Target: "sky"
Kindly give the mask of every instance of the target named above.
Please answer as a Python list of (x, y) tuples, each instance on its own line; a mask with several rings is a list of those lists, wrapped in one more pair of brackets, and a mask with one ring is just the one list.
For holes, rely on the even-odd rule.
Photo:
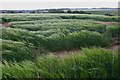
[(38, 0), (40, 1), (36, 0), (28, 0), (30, 1), (26, 0), (22, 0), (16, 1), (18, 0), (14, 1), (16, 0), (9, 0), (9, 3), (8, 0), (3, 0), (3, 1), (1, 0), (0, 3), (0, 10), (21, 10), (36, 9), (43, 9), (58, 8), (93, 8), (108, 7), (112, 7), (117, 8), (118, 6), (118, 1), (120, 0)]

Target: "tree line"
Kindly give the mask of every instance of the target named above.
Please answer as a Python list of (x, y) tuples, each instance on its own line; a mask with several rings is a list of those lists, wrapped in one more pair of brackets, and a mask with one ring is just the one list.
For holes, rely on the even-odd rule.
[[(47, 12), (44, 13), (67, 13), (82, 14), (90, 14), (92, 13), (88, 13), (84, 11), (80, 11), (76, 10), (74, 11), (70, 10), (70, 9), (66, 11), (59, 9), (48, 9)], [(0, 12), (3, 13), (43, 13), (45, 12), (43, 11), (31, 10), (31, 11), (19, 10), (21, 11), (11, 10), (3, 10), (1, 11)]]
[(51, 13), (69, 13), (82, 14), (90, 14), (92, 13), (88, 13), (84, 11), (80, 11), (74, 10), (76, 11), (71, 11), (70, 9), (65, 12), (64, 10), (56, 9), (49, 9), (48, 12)]

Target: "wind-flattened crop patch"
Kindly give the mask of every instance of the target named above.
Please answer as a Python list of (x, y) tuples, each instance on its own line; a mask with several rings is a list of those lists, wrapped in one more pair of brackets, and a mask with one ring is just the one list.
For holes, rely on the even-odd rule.
[(33, 44), (29, 43), (29, 44), (21, 42), (19, 42), (8, 40), (2, 40), (2, 60), (13, 61), (13, 60), (18, 61), (27, 60), (31, 60), (32, 58), (33, 53), (31, 52), (36, 52), (34, 51), (35, 47)]
[[(46, 36), (43, 36), (43, 34), (44, 33), (36, 34), (32, 32), (26, 31), (28, 30), (12, 29), (13, 28), (9, 29), (3, 28), (3, 32), (2, 30), (3, 35), (2, 39), (17, 41), (20, 41), (34, 44), (37, 47), (41, 47), (51, 51), (57, 51), (66, 50), (70, 50), (74, 48), (78, 48), (86, 46), (102, 46), (102, 47), (106, 46), (110, 44), (112, 40), (111, 37), (106, 36), (105, 34), (101, 34), (97, 32), (91, 31), (83, 30), (79, 32), (69, 33), (71, 32), (61, 31), (57, 32), (45, 37)], [(48, 34), (50, 34), (49, 32)], [(42, 34), (41, 36), (40, 34), (41, 34)]]
[(10, 22), (9, 24), (12, 28), (16, 28), (25, 29), (31, 31), (45, 31), (51, 29), (66, 29), (70, 31), (71, 32), (73, 32), (78, 31), (78, 32), (82, 30), (97, 31), (95, 32), (104, 33), (106, 30), (106, 25), (103, 24), (92, 20), (76, 20), (72, 19), (74, 20), (68, 19), (50, 19), (46, 20), (32, 21), (23, 21), (17, 22), (19, 21), (15, 22)]

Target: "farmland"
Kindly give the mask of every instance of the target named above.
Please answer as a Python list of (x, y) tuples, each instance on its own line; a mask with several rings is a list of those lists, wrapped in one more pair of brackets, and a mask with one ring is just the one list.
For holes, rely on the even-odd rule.
[[(88, 9), (90, 10), (86, 9), (83, 9), (82, 11), (84, 11), (87, 13), (89, 13), (99, 15), (112, 14), (112, 12), (114, 16), (117, 16), (118, 14), (118, 9)], [(81, 10), (77, 10), (80, 12)], [(75, 11), (74, 9), (73, 11)]]
[[(120, 31), (119, 23), (119, 19), (118, 15), (108, 16), (101, 14), (93, 13), (89, 15), (90, 14), (79, 14), (57, 13), (14, 13), (10, 14), (5, 13), (7, 14), (0, 14), (3, 17), (1, 18), (2, 22), (1, 25), (0, 30), (2, 34), (0, 41), (2, 41), (2, 65), (0, 65), (2, 68), (2, 78), (7, 78), (5, 79), (12, 78), (119, 78), (120, 75), (118, 74), (120, 68), (117, 66), (120, 66), (119, 61), (120, 59), (118, 55), (120, 55), (119, 51), (118, 50), (116, 51), (110, 50), (111, 45), (117, 46), (117, 48), (120, 44), (118, 40), (120, 36), (119, 29)], [(66, 51), (70, 52), (71, 51), (71, 54), (64, 54), (59, 56), (57, 53), (63, 53), (61, 52)], [(73, 50), (74, 50), (75, 49), (80, 51), (72, 51)], [(106, 25), (105, 21), (109, 23)]]

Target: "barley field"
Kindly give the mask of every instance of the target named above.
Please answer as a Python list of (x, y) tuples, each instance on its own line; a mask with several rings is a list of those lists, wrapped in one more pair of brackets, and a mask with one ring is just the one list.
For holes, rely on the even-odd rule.
[[(119, 19), (118, 12), (114, 13), (116, 14), (112, 16), (107, 16), (103, 14), (102, 13), (106, 10), (97, 11), (99, 12), (92, 10), (85, 10), (83, 11), (91, 12), (91, 14), (80, 14), (58, 13), (4, 13), (0, 13), (1, 17), (1, 24), (0, 31), (3, 35), (0, 35), (0, 40), (2, 43), (2, 64), (0, 65), (2, 68), (2, 79), (17, 78), (71, 78), (101, 78), (105, 79), (109, 78), (120, 79), (120, 62), (119, 64), (120, 58), (120, 53), (118, 50), (120, 47), (120, 40), (119, 42), (120, 34)], [(113, 12), (113, 10), (112, 9), (109, 13)]]

